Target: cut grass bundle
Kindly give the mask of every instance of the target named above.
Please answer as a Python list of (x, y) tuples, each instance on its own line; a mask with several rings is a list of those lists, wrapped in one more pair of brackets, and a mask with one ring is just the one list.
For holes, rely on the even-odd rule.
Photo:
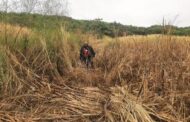
[(1, 108), (0, 115), (1, 120), (12, 121), (51, 121), (49, 120), (58, 121), (106, 121), (113, 122), (117, 121), (124, 122), (153, 122), (148, 111), (143, 108), (141, 104), (136, 103), (127, 92), (128, 91), (124, 87), (112, 88), (111, 89), (107, 88), (103, 90), (95, 87), (90, 87), (79, 89), (80, 88), (75, 89), (67, 88), (63, 86), (62, 87), (54, 85), (50, 85), (51, 91), (47, 93), (45, 89), (40, 92), (42, 93), (36, 92), (38, 93), (30, 93), (18, 96), (8, 97), (1, 101), (0, 108)]

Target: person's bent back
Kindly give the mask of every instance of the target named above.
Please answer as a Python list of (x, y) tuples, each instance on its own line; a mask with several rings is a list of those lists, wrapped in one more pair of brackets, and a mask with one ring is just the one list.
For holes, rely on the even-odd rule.
[(95, 53), (92, 47), (86, 43), (81, 47), (80, 52), (80, 60), (85, 63), (86, 63), (86, 64), (88, 68), (89, 62), (93, 68), (93, 63), (92, 58), (96, 57), (95, 56)]

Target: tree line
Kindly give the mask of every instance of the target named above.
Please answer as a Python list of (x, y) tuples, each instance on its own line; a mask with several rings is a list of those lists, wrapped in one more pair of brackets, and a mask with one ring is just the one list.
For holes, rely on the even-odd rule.
[[(115, 22), (110, 23), (106, 22), (103, 21), (99, 19), (91, 20), (76, 20), (69, 17), (56, 15), (43, 15), (36, 13), (31, 14), (25, 13), (8, 13), (0, 12), (1, 17), (0, 22), (6, 22), (12, 24), (16, 24), (21, 26), (25, 26), (38, 30), (43, 30), (43, 29), (47, 30), (52, 31), (58, 27), (62, 26), (66, 27), (67, 31), (72, 32), (76, 32), (80, 31), (82, 33), (89, 33), (95, 35), (97, 35), (98, 38), (102, 38), (104, 36), (114, 37), (118, 37), (130, 35), (139, 35), (160, 34), (179, 35), (186, 36), (190, 36), (190, 27), (180, 27), (169, 25), (154, 25), (150, 27), (138, 27), (130, 25), (123, 25), (119, 23)], [(6, 19), (3, 17), (6, 16)]]

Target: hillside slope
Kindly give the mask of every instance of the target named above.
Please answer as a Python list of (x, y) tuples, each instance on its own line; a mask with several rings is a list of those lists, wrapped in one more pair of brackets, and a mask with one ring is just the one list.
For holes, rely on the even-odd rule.
[(6, 14), (4, 13), (0, 13), (1, 21), (7, 22), (11, 24), (17, 24), (21, 26), (25, 26), (39, 30), (45, 29), (45, 30), (59, 27), (60, 25), (64, 25), (67, 29), (67, 30), (71, 32), (75, 32), (79, 31), (83, 33), (90, 33), (99, 37), (103, 37), (104, 35), (112, 37), (118, 36), (133, 35), (138, 35), (159, 34), (163, 34), (184, 35), (190, 35), (190, 27), (185, 27), (183, 28), (172, 26), (167, 25), (163, 27), (164, 26), (158, 25), (154, 25), (150, 27), (137, 27), (129, 25), (124, 25), (115, 22), (111, 23), (104, 22), (100, 19), (92, 20), (76, 20), (69, 17), (53, 16), (45, 16), (37, 14), (30, 14), (20, 13), (22, 14), (14, 13), (10, 13)]

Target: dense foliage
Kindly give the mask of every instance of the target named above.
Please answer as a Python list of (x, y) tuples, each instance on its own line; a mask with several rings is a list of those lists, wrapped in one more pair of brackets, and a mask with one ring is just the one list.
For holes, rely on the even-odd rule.
[(52, 28), (55, 28), (59, 26), (64, 26), (66, 27), (68, 31), (73, 32), (79, 31), (83, 33), (90, 33), (96, 35), (99, 37), (105, 36), (104, 35), (112, 37), (130, 35), (139, 35), (158, 34), (162, 34), (183, 35), (190, 35), (190, 27), (179, 27), (168, 25), (163, 26), (161, 25), (154, 25), (150, 27), (138, 27), (130, 25), (123, 25), (119, 23), (115, 22), (112, 23), (104, 22), (100, 19), (90, 20), (76, 20), (69, 17), (59, 16), (45, 16), (37, 14), (31, 14), (19, 13), (21, 14), (15, 13), (9, 13), (7, 14), (1, 13), (1, 17), (0, 21), (2, 21), (7, 22), (13, 24), (17, 24), (21, 26), (26, 26), (35, 29), (40, 30), (44, 29), (48, 30), (52, 30)]

